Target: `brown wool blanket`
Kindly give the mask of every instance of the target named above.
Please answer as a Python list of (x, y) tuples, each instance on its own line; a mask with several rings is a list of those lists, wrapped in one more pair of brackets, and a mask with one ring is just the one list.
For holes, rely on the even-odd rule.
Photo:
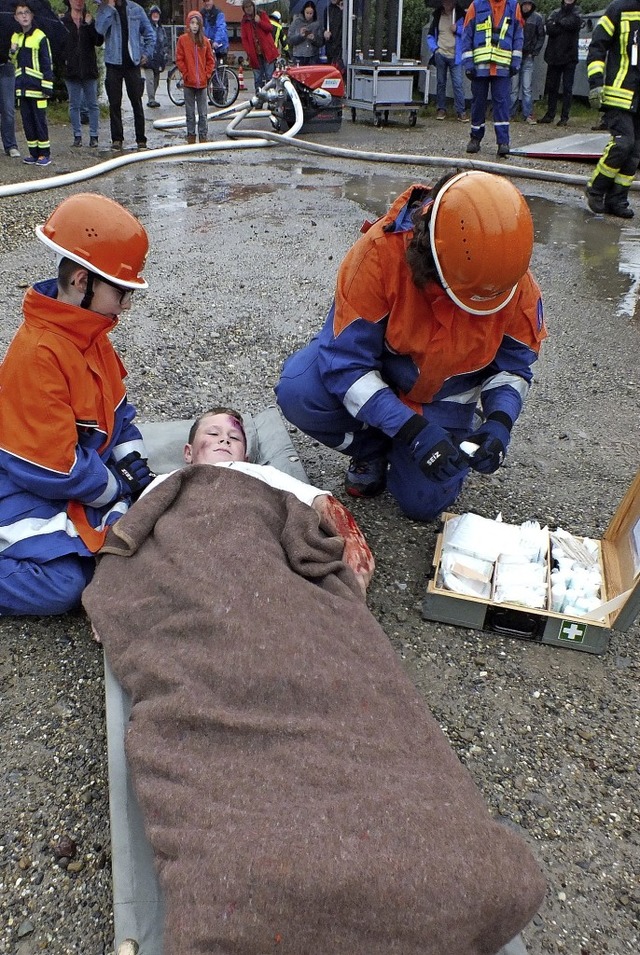
[(165, 897), (164, 955), (491, 955), (516, 935), (535, 913), (545, 892), (542, 874), (522, 839), (490, 818), (483, 798), (405, 674), (387, 638), (363, 602), (351, 570), (341, 563), (341, 540), (322, 535), (315, 512), (291, 496), (232, 470), (200, 465), (176, 473), (136, 504), (110, 533), (94, 579), (83, 600), (114, 672), (133, 701), (125, 749)]

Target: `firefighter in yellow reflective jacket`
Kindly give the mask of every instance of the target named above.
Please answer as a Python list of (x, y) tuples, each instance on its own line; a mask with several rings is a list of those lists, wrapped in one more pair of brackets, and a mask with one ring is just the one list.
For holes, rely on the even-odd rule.
[(32, 165), (47, 166), (51, 163), (47, 116), (47, 100), (53, 89), (52, 57), (48, 40), (43, 31), (34, 26), (34, 12), (28, 0), (18, 0), (14, 15), (20, 29), (11, 36), (10, 56), (15, 65), (15, 75), (16, 95), (19, 102), (24, 131), (30, 154), (22, 162)]
[(470, 139), (466, 149), (467, 153), (478, 153), (485, 134), (485, 120), (488, 95), (491, 89), (494, 126), (499, 157), (509, 156), (510, 103), (511, 77), (517, 75), (521, 66), (523, 41), (523, 20), (516, 0), (474, 0), (469, 7), (465, 19), (462, 38), (462, 61), (466, 76), (471, 80), (471, 116)]
[(281, 14), (278, 10), (274, 10), (269, 16), (270, 23), (272, 24), (274, 41), (280, 55), (288, 59), (290, 58), (290, 52), (288, 42), (287, 30), (283, 24)]
[(587, 73), (590, 87), (589, 98), (592, 105), (597, 106), (604, 112), (606, 125), (612, 136), (603, 153), (586, 188), (587, 201), (590, 209), (597, 214), (607, 213), (625, 219), (633, 218), (634, 213), (628, 202), (628, 193), (640, 161), (640, 0), (615, 0), (606, 9), (595, 28), (587, 55)]

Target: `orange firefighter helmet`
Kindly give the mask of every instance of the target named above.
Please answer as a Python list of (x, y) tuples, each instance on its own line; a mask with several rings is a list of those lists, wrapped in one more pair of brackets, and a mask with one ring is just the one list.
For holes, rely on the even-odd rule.
[(138, 220), (120, 204), (99, 194), (81, 193), (65, 199), (52, 213), (44, 224), (36, 227), (36, 234), (42, 242), (57, 253), (78, 263), (97, 275), (107, 279), (125, 288), (138, 289), (148, 288), (148, 284), (141, 275), (148, 254), (149, 244), (146, 230)]
[(464, 310), (479, 315), (495, 313), (511, 300), (521, 279), (528, 269), (533, 249), (533, 222), (527, 203), (517, 188), (502, 176), (474, 170), (460, 173), (446, 182), (433, 200), (429, 224), (431, 247), (439, 277), (449, 297)]

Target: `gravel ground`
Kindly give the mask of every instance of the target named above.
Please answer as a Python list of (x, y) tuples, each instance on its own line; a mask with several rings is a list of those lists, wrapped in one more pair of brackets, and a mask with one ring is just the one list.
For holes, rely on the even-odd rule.
[[(378, 215), (409, 180), (436, 178), (441, 170), (318, 157), (278, 149), (200, 155), (194, 161), (143, 163), (71, 188), (0, 200), (0, 257), (7, 301), (0, 327), (3, 348), (19, 323), (19, 304), (25, 285), (54, 271), (31, 231), (70, 190), (93, 190), (120, 199), (147, 224), (151, 237), (149, 287), (113, 335), (130, 373), (129, 392), (142, 418), (188, 417), (222, 399), (255, 412), (273, 401), (271, 389), (284, 357), (308, 339), (324, 318), (340, 258), (355, 239), (364, 214)], [(549, 888), (543, 907), (524, 934), (529, 954), (624, 955), (640, 950), (638, 870), (638, 625), (624, 633), (612, 632), (607, 652), (601, 657), (423, 621), (420, 611), (438, 527), (407, 521), (387, 496), (352, 506), (378, 558), (369, 604), (464, 764), (468, 766), (496, 816), (522, 833), (545, 870)], [(533, 267), (543, 289), (550, 335), (538, 367), (536, 385), (517, 428), (506, 465), (496, 476), (471, 478), (456, 508), (517, 521), (530, 517), (600, 538), (638, 467), (638, 318), (635, 311), (638, 230), (632, 225), (590, 217), (579, 191), (568, 186), (518, 180), (530, 200), (537, 229)], [(100, 955), (113, 951), (113, 933), (102, 658), (82, 611), (61, 618), (0, 619), (0, 954)], [(468, 129), (451, 120), (435, 123), (433, 109), (411, 130), (401, 115), (375, 130), (367, 114), (316, 141), (362, 149), (463, 158)], [(344, 459), (293, 433), (311, 481), (341, 494)], [(69, 127), (54, 126), (52, 175), (96, 161), (94, 151), (71, 149)], [(0, 183), (46, 175), (0, 156)], [(512, 164), (586, 176), (588, 166), (511, 158)], [(538, 141), (556, 131), (513, 124), (512, 144)], [(181, 142), (183, 133), (149, 132), (151, 146)], [(492, 135), (479, 158), (495, 160)], [(587, 122), (567, 131), (591, 131)]]

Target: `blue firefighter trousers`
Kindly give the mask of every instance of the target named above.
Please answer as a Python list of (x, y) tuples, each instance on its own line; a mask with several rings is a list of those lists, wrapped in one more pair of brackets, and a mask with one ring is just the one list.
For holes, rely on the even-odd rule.
[(494, 128), (497, 145), (509, 144), (511, 96), (511, 78), (507, 76), (490, 76), (471, 79), (471, 121), (470, 134), (473, 138), (481, 141), (485, 134), (485, 120), (488, 96), (491, 91)]
[(96, 564), (93, 558), (69, 554), (42, 563), (27, 559), (16, 560), (12, 558), (0, 556), (0, 615), (52, 615), (65, 613), (78, 605), (83, 591), (91, 579)]
[(451, 481), (439, 482), (428, 479), (413, 460), (407, 446), (388, 437), (378, 429), (370, 427), (349, 414), (339, 399), (329, 393), (322, 382), (317, 361), (318, 343), (315, 338), (307, 347), (289, 357), (284, 364), (280, 379), (275, 388), (278, 403), (286, 419), (314, 439), (357, 460), (366, 460), (386, 455), (389, 465), (387, 487), (406, 516), (416, 521), (431, 521), (454, 502), (460, 493), (468, 468)]

